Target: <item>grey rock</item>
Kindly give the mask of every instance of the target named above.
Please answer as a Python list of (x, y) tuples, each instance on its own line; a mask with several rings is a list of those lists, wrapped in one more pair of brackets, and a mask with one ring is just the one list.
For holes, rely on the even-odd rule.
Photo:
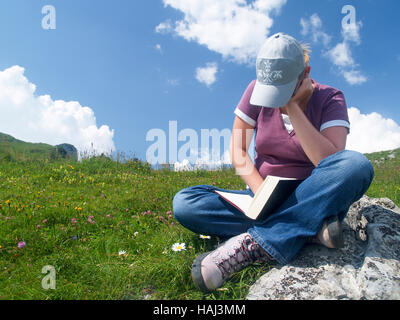
[(362, 299), (375, 300), (395, 300), (400, 299), (400, 209), (388, 198), (376, 199), (365, 196), (352, 205), (343, 223), (345, 240), (345, 246), (341, 249), (329, 249), (319, 244), (311, 244), (304, 246), (297, 256), (290, 264), (283, 266), (278, 265), (262, 277), (250, 288), (247, 299), (252, 300), (328, 300), (335, 299), (358, 300)]
[(78, 152), (74, 145), (64, 143), (56, 146), (57, 151), (62, 157), (71, 159), (76, 161), (78, 158)]

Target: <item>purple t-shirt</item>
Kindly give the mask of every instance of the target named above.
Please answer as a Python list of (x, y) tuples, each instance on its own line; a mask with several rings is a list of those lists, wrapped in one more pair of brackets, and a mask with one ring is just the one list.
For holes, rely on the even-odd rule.
[[(255, 162), (255, 166), (261, 176), (265, 179), (267, 175), (305, 179), (310, 176), (312, 171), (315, 167), (305, 153), (296, 135), (294, 130), (289, 133), (284, 124), (281, 113), (279, 108), (267, 108), (259, 106), (251, 105), (249, 101), (255, 85), (255, 79), (249, 85), (243, 95), (234, 113), (247, 123), (255, 128), (255, 147), (256, 151)], [(350, 132), (350, 126), (345, 98), (342, 92), (334, 88), (320, 84), (312, 80), (315, 86), (314, 91), (305, 111), (305, 115), (315, 128), (320, 131), (333, 126), (343, 126), (348, 128), (348, 132)]]

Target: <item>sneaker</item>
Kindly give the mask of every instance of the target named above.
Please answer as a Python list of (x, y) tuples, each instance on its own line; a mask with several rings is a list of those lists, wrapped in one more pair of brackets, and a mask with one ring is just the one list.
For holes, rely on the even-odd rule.
[(236, 272), (255, 262), (264, 262), (273, 260), (271, 256), (258, 244), (254, 240), (249, 233), (244, 233), (232, 238), (219, 246), (216, 250), (199, 255), (193, 262), (191, 274), (194, 282), (203, 292), (210, 292), (218, 288), (229, 278)]

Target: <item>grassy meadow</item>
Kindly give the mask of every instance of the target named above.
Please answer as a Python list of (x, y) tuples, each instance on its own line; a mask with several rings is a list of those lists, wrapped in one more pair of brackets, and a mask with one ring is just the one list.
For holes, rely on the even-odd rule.
[[(94, 157), (80, 162), (65, 160), (48, 160), (22, 161), (12, 158), (0, 160), (0, 299), (244, 299), (250, 286), (272, 266), (258, 264), (239, 272), (219, 290), (210, 294), (203, 294), (194, 287), (190, 275), (191, 264), (197, 255), (213, 248), (220, 239), (204, 239), (180, 226), (172, 217), (172, 200), (176, 192), (186, 187), (202, 184), (214, 185), (228, 189), (245, 189), (245, 184), (232, 168), (219, 171), (175, 172), (168, 170), (153, 170), (148, 163), (137, 161), (116, 162), (104, 157)], [(373, 197), (389, 197), (400, 207), (400, 149), (394, 151), (377, 153), (367, 155), (375, 169), (375, 179), (366, 195)], [(42, 268), (47, 265), (54, 266), (56, 273), (56, 289), (42, 289)], [(174, 243), (185, 243), (186, 250), (172, 251)]]

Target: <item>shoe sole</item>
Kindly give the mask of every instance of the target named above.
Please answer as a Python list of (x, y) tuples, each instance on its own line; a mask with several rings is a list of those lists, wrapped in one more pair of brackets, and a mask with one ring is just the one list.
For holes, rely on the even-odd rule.
[(344, 246), (344, 241), (342, 224), (341, 224), (338, 219), (336, 215), (327, 219), (327, 223), (328, 231), (331, 243), (336, 248), (343, 248)]
[(208, 289), (204, 281), (201, 271), (201, 266), (203, 259), (211, 252), (207, 252), (200, 255), (196, 258), (195, 259), (192, 265), (191, 273), (192, 279), (196, 286), (202, 291), (206, 293), (212, 292), (213, 290)]

